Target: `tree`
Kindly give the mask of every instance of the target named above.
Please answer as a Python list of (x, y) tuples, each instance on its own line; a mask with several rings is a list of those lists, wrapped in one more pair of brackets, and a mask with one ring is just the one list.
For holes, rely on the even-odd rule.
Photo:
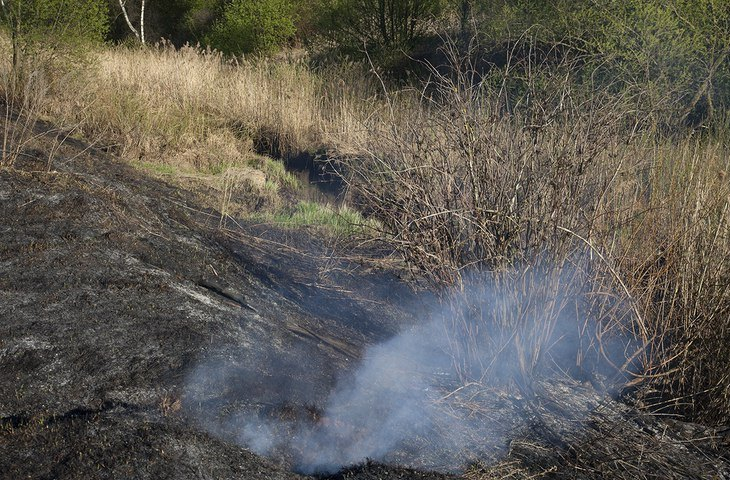
[(206, 39), (211, 46), (230, 55), (255, 52), (270, 53), (281, 47), (295, 35), (295, 4), (290, 0), (234, 0), (225, 6), (222, 16), (214, 25)]
[(717, 101), (723, 99), (723, 89), (719, 86), (729, 84), (727, 61), (730, 51), (730, 0), (610, 0), (600, 3), (594, 0), (582, 4), (574, 19), (580, 30), (576, 28), (574, 37), (581, 37), (586, 50), (596, 55), (596, 59), (602, 64), (603, 78), (613, 83), (619, 82), (641, 99), (641, 107), (647, 111), (661, 113), (663, 122), (671, 124), (700, 122), (713, 116)]
[(0, 23), (10, 32), (13, 54), (13, 66), (17, 68), (21, 55), (32, 49), (42, 47), (53, 50), (66, 47), (76, 47), (81, 43), (102, 41), (108, 29), (108, 14), (105, 0), (0, 0)]
[(682, 119), (686, 120), (691, 116), (706, 116), (712, 119), (718, 101), (730, 102), (730, 68), (728, 60), (730, 53), (730, 0), (674, 0), (669, 7), (684, 30), (685, 36), (693, 52), (691, 94), (682, 114)]
[(427, 32), (430, 21), (443, 11), (445, 3), (440, 0), (330, 0), (327, 7), (324, 30), (332, 39), (344, 45), (357, 49), (387, 49), (412, 47), (415, 40)]
[(510, 55), (526, 53), (513, 47), (528, 36), (543, 53), (573, 54), (581, 58), (584, 83), (589, 88), (602, 84), (633, 98), (642, 118), (657, 120), (665, 126), (675, 126), (682, 122), (694, 123), (713, 117), (717, 104), (730, 102), (730, 6), (729, 0), (472, 0), (482, 42), (493, 58), (506, 58)]

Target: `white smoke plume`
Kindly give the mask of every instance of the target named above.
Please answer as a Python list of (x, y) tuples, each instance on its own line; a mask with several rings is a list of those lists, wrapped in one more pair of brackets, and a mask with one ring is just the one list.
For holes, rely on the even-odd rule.
[[(332, 472), (367, 459), (432, 470), (455, 471), (478, 459), (495, 458), (526, 421), (520, 395), (504, 395), (499, 388), (489, 388), (489, 379), (467, 383), (455, 375), (453, 352), (454, 337), (448, 333), (449, 323), (445, 312), (434, 312), (433, 318), (365, 351), (357, 368), (347, 377), (340, 379), (321, 405), (313, 405), (311, 414), (280, 415), (244, 408), (216, 412), (217, 421), (208, 425), (216, 434), (224, 431), (242, 445), (259, 454), (284, 459), (294, 470), (304, 473)], [(576, 317), (558, 318), (557, 333), (574, 330)], [(584, 418), (591, 405), (571, 405), (573, 420)], [(554, 350), (574, 357), (576, 345), (562, 345)], [(504, 364), (497, 367), (509, 377), (517, 366)], [(493, 292), (483, 301), (494, 302)], [(286, 391), (281, 391), (283, 400), (289, 396)], [(193, 378), (201, 377), (200, 370)], [(511, 348), (508, 341), (503, 348)], [(564, 342), (574, 342), (561, 337)]]

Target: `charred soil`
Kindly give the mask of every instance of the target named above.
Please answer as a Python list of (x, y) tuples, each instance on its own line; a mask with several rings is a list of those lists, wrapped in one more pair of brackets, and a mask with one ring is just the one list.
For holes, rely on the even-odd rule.
[[(56, 149), (51, 138), (40, 135), (9, 168), (0, 169), (0, 478), (230, 478), (277, 479), (300, 478), (285, 458), (261, 458), (234, 432), (220, 427), (220, 418), (230, 411), (308, 418), (315, 423), (336, 381), (355, 369), (364, 350), (419, 322), (430, 306), (429, 296), (414, 293), (391, 272), (332, 255), (331, 244), (306, 232), (281, 231), (240, 221), (221, 230), (219, 213), (200, 204), (192, 193), (147, 176), (112, 157), (74, 140)], [(464, 401), (479, 398), (505, 432), (482, 463), (469, 458), (468, 478), (531, 478), (544, 474), (556, 478), (596, 478), (608, 475), (629, 478), (728, 478), (728, 440), (722, 431), (646, 415), (624, 403), (598, 395), (590, 386), (569, 380), (544, 383), (531, 398), (514, 399), (494, 392), (476, 391)], [(345, 479), (440, 479), (452, 476), (369, 462), (318, 478)], [(572, 418), (569, 397), (585, 415)]]

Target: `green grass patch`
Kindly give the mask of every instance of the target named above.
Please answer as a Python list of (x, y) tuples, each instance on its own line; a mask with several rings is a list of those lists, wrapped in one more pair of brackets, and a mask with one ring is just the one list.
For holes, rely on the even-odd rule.
[(301, 186), (299, 181), (294, 175), (287, 171), (282, 161), (264, 156), (257, 155), (250, 158), (247, 163), (253, 168), (263, 171), (266, 176), (268, 182), (272, 182), (279, 186), (293, 191), (298, 190)]
[(364, 218), (359, 212), (344, 205), (340, 207), (305, 201), (297, 204), (291, 211), (279, 213), (268, 218), (275, 223), (289, 228), (312, 227), (317, 227), (330, 234), (350, 236), (376, 229), (380, 226), (375, 220)]
[(180, 170), (174, 166), (160, 163), (146, 162), (138, 162), (134, 164), (137, 168), (156, 174), (163, 175), (173, 175), (181, 172)]

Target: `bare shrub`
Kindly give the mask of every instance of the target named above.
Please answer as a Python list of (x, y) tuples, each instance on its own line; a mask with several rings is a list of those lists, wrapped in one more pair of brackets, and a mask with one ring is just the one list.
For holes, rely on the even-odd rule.
[[(36, 105), (36, 97), (41, 93), (36, 91), (32, 82), (22, 82), (16, 75), (11, 65), (4, 63), (0, 68), (0, 89), (2, 89), (3, 105), (3, 115), (4, 119), (2, 135), (2, 155), (0, 159), (0, 166), (12, 167), (28, 142), (32, 140), (34, 127), (38, 119)], [(11, 121), (14, 117), (19, 120), (14, 128)]]
[[(390, 240), (414, 269), (438, 286), (451, 286), (447, 300), (452, 306), (455, 363), (464, 375), (471, 378), (487, 375), (490, 365), (505, 366), (504, 356), (526, 376), (544, 360), (567, 305), (576, 301), (578, 293), (585, 292), (595, 270), (584, 265), (606, 201), (605, 193), (628, 165), (622, 164), (626, 142), (618, 134), (625, 126), (628, 108), (625, 99), (602, 92), (572, 92), (574, 81), (570, 75), (573, 60), (563, 58), (560, 65), (543, 65), (528, 56), (525, 64), (509, 65), (496, 81), (457, 54), (455, 48), (448, 52), (451, 63), (446, 72), (434, 67), (431, 82), (421, 91), (387, 95), (388, 108), (367, 120), (368, 139), (346, 149), (360, 152), (341, 161), (351, 187), (362, 208), (383, 223)], [(479, 285), (486, 285), (492, 299), (484, 305)], [(518, 84), (527, 88), (515, 93)], [(608, 275), (612, 288), (617, 283)]]
[[(60, 115), (54, 118), (55, 126), (51, 127), (47, 126), (40, 130), (36, 129), (38, 121), (47, 120), (48, 106), (58, 98), (59, 92), (66, 91), (69, 99), (75, 90), (69, 87), (78, 71), (87, 65), (87, 50), (81, 49), (72, 52), (60, 45), (56, 39), (45, 44), (29, 43), (32, 47), (19, 51), (4, 37), (0, 36), (0, 100), (4, 122), (2, 129), (2, 155), (0, 159), (0, 166), (12, 167), (20, 155), (28, 155), (27, 150), (31, 149), (33, 142), (41, 136), (54, 137), (53, 147), (48, 154), (47, 163), (49, 171), (53, 168), (55, 154), (63, 143), (78, 130), (80, 122), (76, 120), (84, 117), (88, 109), (80, 109), (70, 118), (66, 115)], [(95, 142), (90, 137), (90, 143)]]
[(334, 138), (339, 150), (349, 152), (338, 164), (361, 208), (380, 221), (385, 236), (417, 273), (441, 289), (448, 314), (445, 325), (456, 367), (465, 380), (499, 379), (500, 375), (528, 383), (531, 375), (547, 366), (570, 372), (606, 373), (627, 386), (640, 386), (640, 395), (656, 407), (674, 408), (711, 421), (727, 421), (730, 411), (730, 377), (727, 373), (730, 310), (730, 188), (726, 147), (711, 138), (660, 138), (644, 119), (635, 116), (637, 99), (617, 95), (608, 88), (596, 89), (581, 78), (572, 78), (573, 64), (584, 60), (541, 53), (541, 62), (523, 52), (521, 61), (502, 70), (479, 68), (453, 49), (447, 52), (451, 65), (432, 69), (431, 81), (420, 91), (384, 92), (386, 107), (362, 120), (367, 135)]

